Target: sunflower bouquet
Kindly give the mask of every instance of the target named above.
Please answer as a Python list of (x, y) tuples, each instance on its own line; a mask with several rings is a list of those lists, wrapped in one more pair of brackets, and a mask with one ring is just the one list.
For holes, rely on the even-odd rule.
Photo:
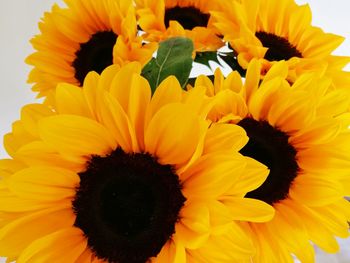
[[(12, 131), (4, 136), (4, 146), (11, 158), (0, 160), (0, 256), (19, 263), (99, 263), (290, 263), (296, 258), (305, 263), (314, 262), (314, 245), (329, 253), (335, 253), (340, 249), (335, 237), (349, 237), (350, 203), (344, 198), (350, 194), (350, 72), (342, 71), (350, 58), (330, 54), (344, 41), (342, 37), (326, 33), (311, 24), (311, 12), (308, 5), (298, 5), (291, 0), (66, 0), (66, 7), (54, 5), (39, 24), (40, 33), (30, 41), (36, 51), (25, 60), (33, 68), (27, 79), (43, 102), (23, 106), (19, 120), (13, 123)], [(191, 74), (198, 64), (207, 65), (212, 74), (195, 76)], [(220, 66), (213, 71), (213, 64)]]

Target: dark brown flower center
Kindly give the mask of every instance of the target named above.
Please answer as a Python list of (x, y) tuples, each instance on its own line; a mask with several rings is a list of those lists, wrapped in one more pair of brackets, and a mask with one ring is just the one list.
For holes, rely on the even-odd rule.
[(286, 39), (282, 37), (275, 35), (275, 34), (263, 32), (256, 32), (256, 36), (261, 42), (264, 47), (268, 48), (268, 51), (266, 53), (264, 58), (267, 60), (272, 61), (288, 60), (293, 57), (297, 57), (302, 58), (302, 55), (300, 51)]
[(179, 217), (179, 213), (186, 199), (182, 194), (180, 181), (172, 166), (159, 164), (156, 159), (145, 153), (127, 154), (119, 148), (106, 157), (95, 156), (91, 160), (86, 171), (79, 174), (81, 181), (73, 205), (77, 217), (74, 225), (83, 230), (88, 241), (88, 245), (98, 258), (114, 263), (144, 263), (150, 258), (156, 256), (175, 231), (175, 225)]
[(118, 36), (114, 32), (110, 31), (105, 31), (96, 33), (91, 37), (89, 41), (80, 45), (80, 49), (76, 53), (76, 58), (73, 62), (73, 66), (75, 70), (75, 77), (80, 83), (81, 86), (84, 81), (85, 77), (90, 71), (94, 71), (100, 74), (105, 68), (113, 64), (113, 48), (116, 42)]
[(249, 138), (249, 142), (247, 144), (240, 152), (244, 155), (252, 158), (266, 165), (271, 170), (265, 182), (260, 187), (246, 195), (247, 197), (261, 200), (271, 204), (277, 203), (282, 200), (288, 197), (290, 187), (298, 174), (299, 169), (296, 158), (296, 150), (288, 141), (289, 137), (287, 134), (272, 126), (266, 121), (257, 121), (251, 118), (245, 118), (237, 124), (244, 128)]
[(165, 13), (164, 22), (166, 27), (169, 27), (169, 21), (173, 20), (176, 21), (181, 24), (184, 29), (192, 30), (195, 27), (206, 27), (208, 23), (209, 19), (209, 14), (203, 13), (198, 9), (194, 7), (191, 6), (187, 7), (181, 7), (177, 6), (172, 8), (166, 9)]

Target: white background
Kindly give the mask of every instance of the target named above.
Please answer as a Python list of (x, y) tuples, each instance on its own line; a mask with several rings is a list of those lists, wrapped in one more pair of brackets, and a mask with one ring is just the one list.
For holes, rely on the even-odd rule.
[[(20, 108), (25, 104), (35, 102), (35, 95), (30, 91), (30, 87), (26, 82), (27, 77), (30, 67), (24, 63), (25, 57), (29, 55), (32, 51), (29, 41), (34, 35), (38, 33), (37, 24), (44, 11), (48, 11), (53, 3), (62, 3), (62, 1), (46, 0), (0, 0), (0, 138), (6, 133), (10, 131), (11, 123), (19, 117)], [(350, 56), (350, 1), (346, 0), (297, 0), (298, 3), (309, 3), (313, 12), (313, 24), (320, 27), (325, 31), (345, 36), (347, 39), (334, 54)], [(346, 249), (344, 243), (341, 253), (337, 255), (326, 255), (319, 253), (317, 263), (335, 263), (339, 262), (343, 263), (350, 262), (350, 244), (348, 244)], [(0, 157), (6, 157), (0, 140)]]

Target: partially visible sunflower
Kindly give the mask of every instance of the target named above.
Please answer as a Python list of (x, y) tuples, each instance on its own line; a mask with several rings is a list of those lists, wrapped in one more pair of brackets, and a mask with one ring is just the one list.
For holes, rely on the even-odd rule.
[[(244, 0), (240, 1), (226, 1), (225, 12), (216, 12), (212, 14), (215, 19), (215, 25), (219, 31), (229, 43), (237, 55), (238, 61), (241, 66), (246, 69), (250, 61), (255, 58), (260, 60), (263, 65), (262, 70), (263, 74), (267, 72), (270, 67), (278, 61), (285, 60), (289, 68), (289, 73), (288, 80), (295, 81), (297, 77), (304, 73), (318, 71), (322, 74), (332, 77), (335, 67), (337, 67), (337, 71), (342, 72), (342, 67), (338, 67), (344, 62), (344, 57), (332, 56), (331, 53), (344, 41), (343, 37), (323, 32), (320, 28), (311, 25), (312, 14), (308, 5), (298, 6), (294, 0)], [(346, 74), (347, 86), (350, 82), (350, 72)]]
[[(350, 203), (343, 198), (350, 195), (350, 179), (349, 175), (350, 161), (349, 153), (350, 149), (350, 115), (347, 111), (350, 95), (344, 90), (330, 90), (331, 81), (310, 73), (300, 76), (292, 86), (287, 82), (288, 68), (286, 62), (279, 62), (273, 66), (261, 82), (261, 64), (255, 59), (249, 65), (244, 84), (238, 72), (232, 72), (225, 80), (220, 71), (216, 71), (214, 84), (205, 75), (198, 78), (194, 88), (206, 86), (208, 96), (215, 98), (215, 105), (207, 116), (215, 122), (236, 124), (244, 128), (249, 138), (249, 142), (239, 152), (269, 166), (270, 172), (265, 182), (255, 190), (248, 193), (246, 197), (255, 198), (270, 204), (275, 208), (276, 214), (269, 223), (248, 223), (245, 227), (251, 228), (251, 234), (258, 252), (252, 261), (266, 263), (293, 262), (292, 253), (303, 262), (314, 262), (314, 251), (309, 239), (328, 253), (335, 253), (339, 248), (335, 236), (344, 238), (349, 235)], [(226, 198), (221, 201), (230, 207), (231, 198)], [(232, 213), (239, 212), (231, 205)], [(203, 248), (194, 252), (200, 254)], [(225, 241), (229, 236), (221, 238)]]
[(26, 62), (34, 67), (29, 76), (28, 83), (34, 83), (33, 91), (39, 92), (39, 97), (52, 95), (57, 84), (63, 82), (82, 86), (86, 74), (91, 71), (101, 73), (103, 69), (112, 64), (122, 65), (130, 61), (138, 61), (144, 64), (150, 59), (156, 48), (156, 44), (143, 45), (141, 37), (137, 36), (137, 29), (135, 9), (131, 0), (64, 0), (68, 7), (61, 8), (54, 4), (51, 12), (47, 12), (39, 24), (40, 34), (33, 38), (31, 42), (36, 52), (27, 58)]
[[(0, 255), (19, 262), (104, 262), (134, 263), (149, 262), (201, 262), (199, 257), (189, 252), (204, 246), (227, 231), (235, 234), (235, 239), (222, 244), (225, 249), (219, 253), (240, 260), (248, 260), (255, 252), (248, 234), (238, 225), (237, 220), (263, 222), (273, 217), (273, 209), (263, 202), (243, 197), (247, 192), (252, 191), (264, 182), (268, 173), (265, 166), (250, 158), (237, 153), (247, 142), (247, 137), (242, 127), (225, 124), (210, 124), (202, 111), (205, 89), (200, 87), (183, 99), (183, 91), (175, 77), (169, 77), (161, 83), (151, 99), (151, 90), (147, 81), (140, 76), (141, 64), (131, 63), (120, 69), (114, 65), (104, 70), (100, 76), (92, 71), (85, 79), (83, 89), (70, 84), (58, 84), (55, 98), (55, 110), (44, 104), (28, 105), (23, 109), (21, 121), (17, 122), (20, 132), (10, 134), (5, 137), (5, 142), (14, 159), (0, 161), (0, 214)], [(233, 217), (225, 201), (230, 200), (239, 211)], [(204, 254), (209, 261), (212, 256), (210, 250)]]
[(196, 51), (202, 52), (207, 51), (215, 51), (224, 45), (223, 41), (217, 35), (217, 30), (213, 27), (210, 12), (221, 10), (224, 0), (214, 0), (210, 1), (202, 0), (145, 0), (136, 0), (136, 6), (139, 17), (139, 23), (142, 30), (146, 32), (145, 39), (158, 42), (171, 37), (182, 36), (187, 37), (193, 40)]

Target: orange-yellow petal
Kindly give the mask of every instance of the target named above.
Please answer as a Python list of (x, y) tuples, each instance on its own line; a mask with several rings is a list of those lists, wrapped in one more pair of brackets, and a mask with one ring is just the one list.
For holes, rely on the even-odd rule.
[(35, 262), (54, 262), (58, 260), (62, 262), (75, 262), (81, 255), (85, 250), (87, 246), (87, 241), (84, 235), (80, 229), (73, 227), (65, 228), (61, 230), (36, 240), (27, 247), (21, 254), (17, 261), (18, 263)]

